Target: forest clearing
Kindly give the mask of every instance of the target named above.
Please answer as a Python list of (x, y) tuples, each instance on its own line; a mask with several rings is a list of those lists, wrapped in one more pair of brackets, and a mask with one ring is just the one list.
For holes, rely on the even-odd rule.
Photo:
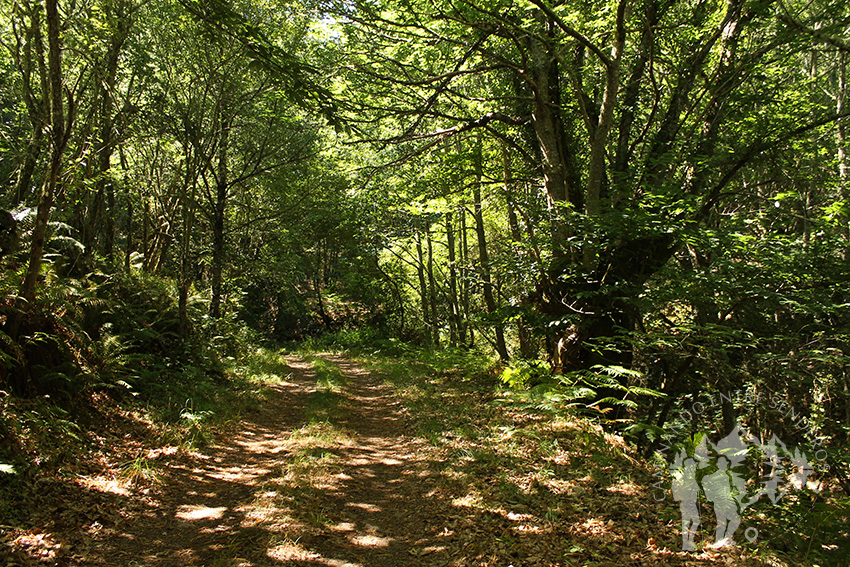
[(0, 0), (0, 563), (15, 565), (391, 566), (396, 565), (496, 566), (721, 565), (840, 567), (850, 565), (850, 190), (848, 63), (850, 6), (837, 0), (53, 0)]

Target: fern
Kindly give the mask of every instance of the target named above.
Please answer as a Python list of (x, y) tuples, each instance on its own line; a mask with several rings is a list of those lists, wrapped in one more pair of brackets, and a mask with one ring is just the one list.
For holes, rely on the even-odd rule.
[(50, 239), (48, 244), (52, 247), (64, 250), (74, 249), (81, 254), (85, 252), (85, 247), (81, 242), (74, 238), (69, 236), (53, 235)]

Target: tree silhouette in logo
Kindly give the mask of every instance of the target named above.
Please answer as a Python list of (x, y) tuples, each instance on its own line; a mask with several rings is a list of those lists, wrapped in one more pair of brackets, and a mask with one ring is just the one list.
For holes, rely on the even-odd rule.
[[(716, 525), (714, 548), (734, 544), (734, 535), (740, 525), (744, 510), (756, 503), (763, 494), (775, 505), (791, 487), (798, 490), (804, 488), (813, 469), (805, 453), (797, 448), (792, 452), (774, 435), (766, 444), (737, 425), (728, 435), (716, 443), (707, 443), (704, 435), (691, 454), (685, 448), (678, 452), (671, 466), (673, 498), (680, 503), (682, 522), (682, 550), (694, 551), (694, 540), (700, 524), (699, 497), (701, 491), (714, 510)], [(741, 470), (751, 450), (762, 458), (761, 467), (770, 471), (762, 477), (762, 486), (751, 494), (747, 494), (747, 480)]]

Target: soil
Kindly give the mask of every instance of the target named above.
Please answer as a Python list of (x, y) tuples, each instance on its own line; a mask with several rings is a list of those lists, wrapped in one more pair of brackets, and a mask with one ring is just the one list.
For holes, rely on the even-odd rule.
[[(416, 427), (390, 386), (344, 357), (321, 356), (341, 370), (340, 388), (319, 387), (313, 365), (296, 357), (289, 360), (291, 375), (274, 386), (266, 401), (203, 450), (188, 452), (170, 446), (145, 450), (134, 485), (125, 476), (82, 476), (75, 481), (45, 480), (39, 490), (64, 503), (44, 510), (40, 529), (0, 531), (0, 543), (14, 552), (5, 560), (7, 565), (127, 566), (180, 567), (193, 565), (232, 567), (290, 566), (299, 567), (495, 566), (604, 565), (750, 565), (738, 553), (692, 555), (671, 551), (677, 533), (658, 524), (654, 502), (623, 490), (598, 492), (603, 498), (589, 498), (594, 479), (579, 479), (571, 495), (557, 496), (571, 517), (549, 522), (536, 521), (525, 503), (487, 508), (468, 501), (468, 477), (452, 475), (452, 466), (436, 448), (416, 433)], [(672, 545), (661, 549), (650, 535), (667, 533)], [(486, 477), (479, 482), (498, 487), (499, 479)]]
[[(62, 521), (63, 509), (56, 510), (44, 533), (26, 533), (16, 538), (17, 559), (23, 565), (39, 559), (43, 564), (171, 567), (193, 565), (259, 566), (264, 565), (321, 566), (383, 566), (446, 563), (446, 547), (440, 540), (447, 507), (430, 497), (434, 486), (428, 477), (423, 442), (410, 435), (410, 426), (390, 387), (342, 358), (326, 357), (338, 365), (347, 380), (342, 407), (334, 431), (323, 437), (320, 422), (304, 433), (307, 409), (318, 388), (311, 365), (293, 358), (290, 362), (291, 376), (277, 386), (256, 414), (246, 416), (234, 432), (201, 451), (189, 453), (166, 447), (146, 454), (155, 466), (156, 481), (132, 488), (119, 481), (88, 484), (88, 493), (66, 486), (51, 489), (66, 492), (69, 523), (79, 523), (84, 509), (83, 526), (78, 534)], [(308, 467), (292, 472), (290, 462), (299, 460)]]

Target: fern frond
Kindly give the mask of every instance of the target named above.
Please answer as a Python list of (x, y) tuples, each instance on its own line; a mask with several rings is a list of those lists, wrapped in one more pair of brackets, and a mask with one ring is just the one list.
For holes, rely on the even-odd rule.
[(626, 377), (631, 378), (641, 378), (644, 376), (642, 372), (632, 369), (628, 369), (618, 365), (612, 365), (608, 366), (602, 365), (596, 365), (591, 368), (598, 373), (603, 373), (616, 378)]

